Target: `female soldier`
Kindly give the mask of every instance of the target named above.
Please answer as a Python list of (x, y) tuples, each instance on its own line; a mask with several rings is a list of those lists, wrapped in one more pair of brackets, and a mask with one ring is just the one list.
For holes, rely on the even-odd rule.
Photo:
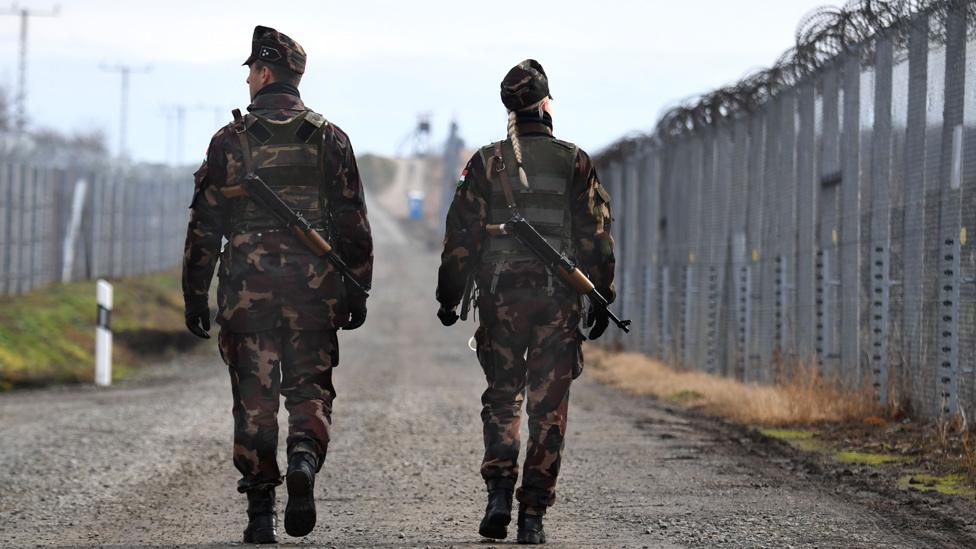
[[(527, 390), (529, 433), (521, 487), (515, 492), (519, 505), (517, 540), (521, 543), (544, 544), (543, 515), (553, 502), (567, 420), (569, 387), (582, 368), (579, 297), (511, 236), (489, 233), (486, 227), (506, 222), (516, 209), (556, 248), (574, 259), (603, 295), (613, 302), (614, 261), (609, 199), (587, 154), (572, 143), (553, 138), (550, 95), (546, 73), (538, 62), (529, 58), (511, 69), (501, 83), (501, 99), (508, 112), (508, 139), (484, 147), (472, 157), (462, 173), (448, 216), (436, 296), (441, 306), (437, 314), (443, 325), (453, 325), (468, 275), (476, 277), (480, 325), (476, 332), (477, 354), (489, 385), (482, 397), (485, 451), (481, 472), (488, 489), (488, 504), (479, 531), (485, 538), (505, 538), (511, 517), (512, 497), (518, 475), (520, 409)], [(600, 336), (608, 325), (606, 311), (590, 308), (586, 320), (591, 340)]]

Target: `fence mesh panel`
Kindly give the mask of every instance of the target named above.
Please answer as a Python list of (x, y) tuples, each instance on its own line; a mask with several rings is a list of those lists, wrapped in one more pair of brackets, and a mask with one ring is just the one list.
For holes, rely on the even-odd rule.
[(798, 43), (777, 66), (664, 115), (653, 134), (620, 142), (597, 157), (600, 172), (617, 204), (615, 234), (619, 248), (618, 291), (626, 314), (647, 325), (637, 327), (638, 337), (616, 337), (615, 343), (671, 361), (749, 381), (774, 381), (781, 367), (806, 361), (857, 385), (872, 385), (880, 401), (909, 400), (926, 415), (953, 413), (976, 404), (976, 255), (972, 238), (976, 222), (976, 6), (972, 2), (930, 0), (911, 3), (854, 2), (830, 17), (811, 18), (799, 29)]
[(100, 277), (119, 277), (159, 271), (178, 265), (181, 259), (192, 186), (187, 178), (168, 169), (135, 170), (101, 173), (75, 169), (41, 167), (15, 162), (0, 163), (0, 295), (23, 293), (53, 283)]

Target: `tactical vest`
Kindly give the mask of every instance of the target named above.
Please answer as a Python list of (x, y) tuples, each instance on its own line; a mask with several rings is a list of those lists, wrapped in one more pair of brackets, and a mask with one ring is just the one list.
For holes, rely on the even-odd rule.
[[(323, 133), (328, 121), (321, 115), (309, 110), (283, 121), (271, 120), (248, 113), (244, 118), (251, 151), (251, 164), (254, 171), (284, 202), (307, 219), (317, 229), (327, 228), (328, 214), (327, 199), (322, 187), (325, 183), (322, 149)], [(282, 229), (281, 223), (266, 210), (248, 199), (234, 200), (234, 206), (232, 227), (234, 233), (244, 233), (274, 229)], [(242, 168), (238, 176), (243, 177), (245, 172)]]
[[(502, 155), (518, 211), (527, 219), (554, 248), (570, 256), (574, 255), (571, 233), (571, 218), (569, 190), (573, 176), (575, 160), (578, 148), (573, 144), (547, 136), (526, 136), (520, 138), (523, 166), (530, 188), (524, 188), (519, 180), (514, 153), (510, 140), (503, 141)], [(483, 263), (499, 266), (516, 261), (540, 261), (510, 235), (491, 236), (482, 255)], [(497, 224), (507, 222), (512, 215), (508, 207), (498, 174), (494, 173), (492, 158), (495, 154), (495, 148), (493, 143), (481, 149), (480, 154), (491, 184), (491, 196), (489, 200), (488, 224)]]

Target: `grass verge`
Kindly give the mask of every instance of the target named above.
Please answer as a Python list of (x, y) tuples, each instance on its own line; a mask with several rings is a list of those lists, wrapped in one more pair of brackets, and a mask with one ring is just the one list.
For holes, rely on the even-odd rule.
[(725, 419), (754, 429), (766, 437), (779, 440), (842, 471), (869, 471), (868, 478), (887, 478), (890, 484), (905, 490), (932, 492), (972, 498), (976, 493), (976, 432), (963, 415), (936, 421), (919, 421), (910, 417), (907, 398), (887, 409), (878, 405), (870, 388), (850, 387), (819, 375), (816, 370), (800, 365), (773, 383), (766, 385), (748, 383), (695, 370), (679, 370), (639, 353), (614, 352), (590, 345), (585, 350), (588, 373), (597, 380), (632, 394), (647, 395), (713, 417)]
[[(94, 373), (94, 340), (96, 309), (94, 281), (83, 281), (51, 286), (22, 295), (0, 297), (0, 391), (21, 387), (91, 381)], [(115, 343), (113, 351), (113, 378), (123, 378), (133, 369), (168, 352), (185, 350), (195, 343), (195, 339), (185, 331), (179, 273), (175, 270), (161, 273), (111, 281), (114, 287), (114, 303), (112, 321)]]
[(857, 420), (879, 413), (868, 389), (848, 390), (838, 383), (823, 378), (815, 370), (801, 365), (782, 377), (776, 384), (743, 383), (733, 379), (694, 370), (677, 370), (639, 353), (611, 352), (595, 346), (587, 346), (586, 359), (595, 379), (634, 394), (651, 395), (660, 399), (696, 408), (711, 416), (726, 418), (743, 424), (773, 426), (806, 425), (820, 422)]

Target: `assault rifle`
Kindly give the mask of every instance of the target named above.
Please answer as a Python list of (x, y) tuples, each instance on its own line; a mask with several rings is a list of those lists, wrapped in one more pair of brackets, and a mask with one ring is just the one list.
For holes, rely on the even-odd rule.
[(626, 333), (630, 332), (631, 320), (622, 320), (609, 310), (609, 304), (607, 300), (595, 287), (585, 274), (580, 271), (571, 259), (551, 246), (526, 219), (516, 212), (509, 221), (503, 224), (488, 225), (487, 229), (490, 235), (512, 235), (540, 260), (568, 286), (579, 294), (587, 296), (594, 303), (606, 311), (610, 319), (621, 329)]
[(219, 188), (221, 192), (226, 198), (235, 198), (245, 196), (249, 197), (257, 204), (269, 212), (294, 234), (303, 244), (317, 256), (326, 258), (347, 280), (367, 297), (369, 288), (364, 287), (356, 278), (345, 262), (338, 255), (332, 246), (322, 237), (300, 213), (293, 210), (262, 180), (255, 174), (248, 174), (243, 179), (243, 184)]

